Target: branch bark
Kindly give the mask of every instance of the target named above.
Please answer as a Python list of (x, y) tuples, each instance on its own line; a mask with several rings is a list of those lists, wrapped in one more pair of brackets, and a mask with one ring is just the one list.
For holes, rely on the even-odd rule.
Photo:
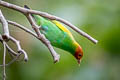
[(2, 24), (3, 30), (3, 36), (2, 34), (3, 39), (8, 40), (9, 38), (9, 33), (8, 24), (6, 20), (1, 11), (0, 9), (0, 20)]
[(35, 33), (28, 29), (24, 26), (17, 23), (13, 21), (7, 20), (8, 24), (13, 25), (15, 27), (17, 27), (28, 33), (32, 35), (38, 39), (39, 39)]
[(10, 36), (9, 39), (16, 44), (18, 53), (20, 53), (24, 54), (24, 61), (28, 61), (28, 57), (26, 52), (21, 48), (20, 43), (19, 41), (14, 38)]
[[(2, 24), (3, 31), (3, 35), (0, 34), (0, 38), (1, 44), (2, 42), (4, 47), (3, 60), (3, 64), (1, 65), (0, 66), (3, 66), (3, 80), (7, 79), (6, 78), (5, 70), (5, 66), (10, 64), (14, 62), (18, 57), (15, 58), (7, 64), (5, 63), (6, 49), (7, 48), (11, 53), (9, 54), (16, 56), (21, 55), (21, 53), (24, 54), (24, 60), (27, 61), (28, 59), (27, 53), (21, 48), (19, 41), (18, 41), (14, 38), (11, 36), (10, 36), (9, 32), (8, 23), (3, 15), (1, 9), (0, 11), (0, 21)], [(16, 44), (18, 49), (18, 53), (20, 54), (18, 54), (7, 45), (6, 41), (9, 41), (10, 40)]]
[(4, 40), (3, 42), (4, 49), (3, 56), (3, 80), (6, 80), (6, 74), (5, 69), (6, 65), (5, 67), (6, 62), (5, 64), (6, 58), (6, 48)]
[[(19, 42), (17, 42), (17, 40), (15, 39), (13, 37), (11, 38), (11, 36), (9, 37), (10, 40), (13, 41), (14, 43), (16, 43), (17, 46), (19, 46), (19, 49), (18, 50), (19, 53), (17, 53), (9, 47), (9, 45), (3, 40), (2, 36), (0, 35), (0, 40), (2, 44), (5, 45), (6, 48), (4, 48), (5, 49), (4, 51), (4, 54), (5, 54), (5, 51), (7, 47), (8, 51), (10, 51), (10, 55), (14, 55), (14, 58), (11, 61), (4, 65), (4, 64), (0, 65), (0, 66), (8, 66), (17, 60), (21, 56), (21, 54), (24, 54), (24, 59), (26, 61), (28, 60), (27, 53), (24, 50), (22, 50), (20, 45)], [(4, 58), (3, 58), (3, 61), (4, 61)], [(22, 51), (21, 53), (20, 51)], [(5, 57), (5, 56), (4, 56)]]

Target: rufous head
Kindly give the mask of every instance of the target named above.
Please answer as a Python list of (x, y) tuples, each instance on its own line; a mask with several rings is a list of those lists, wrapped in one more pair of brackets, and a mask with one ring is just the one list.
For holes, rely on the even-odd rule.
[(80, 46), (79, 44), (77, 48), (76, 47), (75, 55), (74, 55), (78, 62), (79, 65), (83, 56), (83, 51), (81, 47)]

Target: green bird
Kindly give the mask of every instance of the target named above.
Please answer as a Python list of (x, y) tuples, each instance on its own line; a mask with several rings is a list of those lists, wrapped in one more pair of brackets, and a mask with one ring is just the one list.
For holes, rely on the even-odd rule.
[[(71, 33), (67, 28), (57, 21), (55, 20), (50, 20), (41, 16), (37, 15), (33, 15), (32, 13), (32, 15), (37, 25), (40, 26), (40, 32), (45, 35), (45, 36), (50, 42), (52, 46), (62, 49), (71, 53), (77, 60), (80, 65), (81, 59), (83, 56), (83, 51), (81, 47), (75, 40)], [(28, 8), (26, 5), (25, 8)]]

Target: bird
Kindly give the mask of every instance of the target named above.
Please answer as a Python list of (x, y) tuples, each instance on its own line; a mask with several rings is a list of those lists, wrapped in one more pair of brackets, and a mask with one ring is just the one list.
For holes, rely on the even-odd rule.
[[(50, 41), (51, 45), (57, 48), (59, 48), (68, 52), (74, 56), (78, 63), (79, 65), (81, 61), (83, 56), (83, 51), (81, 47), (78, 43), (74, 38), (71, 32), (62, 24), (58, 21), (54, 20), (51, 20), (47, 18), (43, 17), (39, 15), (31, 14), (34, 20), (38, 26), (40, 26), (39, 30), (40, 30), (41, 33), (45, 35), (46, 38)], [(24, 5), (25, 8), (30, 9), (27, 5)]]

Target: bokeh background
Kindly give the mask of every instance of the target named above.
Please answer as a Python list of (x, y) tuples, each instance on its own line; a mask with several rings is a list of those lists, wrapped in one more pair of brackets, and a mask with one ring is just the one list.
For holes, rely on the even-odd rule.
[[(70, 30), (73, 34), (78, 43), (83, 47), (84, 55), (83, 59), (79, 68), (78, 64), (72, 55), (62, 50), (55, 48), (56, 52), (60, 54), (61, 56), (60, 62), (56, 64), (54, 64), (51, 56), (50, 53), (44, 44), (43, 44), (32, 36), (25, 32), (13, 26), (9, 25), (10, 33), (13, 36), (17, 39), (21, 41), (22, 48), (27, 52), (29, 57), (29, 61), (26, 63), (23, 61), (18, 61), (7, 67), (6, 68), (7, 80), (120, 80), (120, 0), (3, 0), (20, 6), (24, 6), (26, 4), (29, 6), (33, 9), (43, 11), (58, 16), (67, 20), (74, 24), (79, 28), (86, 32), (98, 40), (99, 40), (99, 43), (95, 45), (91, 42), (77, 33), (71, 29), (69, 28)], [(25, 16), (18, 12), (0, 6), (1, 11), (2, 10), (5, 17), (10, 20), (15, 21), (23, 25), (32, 30), (31, 26), (30, 25)], [(0, 44), (0, 62), (2, 65), (2, 60), (3, 48), (1, 42)], [(0, 80), (2, 80), (2, 66), (0, 69)], [(15, 49), (15, 45), (10, 42), (9, 45), (14, 47)], [(10, 59), (10, 57), (8, 54), (7, 57), (7, 63)], [(1, 26), (0, 28), (0, 32), (2, 33)]]

